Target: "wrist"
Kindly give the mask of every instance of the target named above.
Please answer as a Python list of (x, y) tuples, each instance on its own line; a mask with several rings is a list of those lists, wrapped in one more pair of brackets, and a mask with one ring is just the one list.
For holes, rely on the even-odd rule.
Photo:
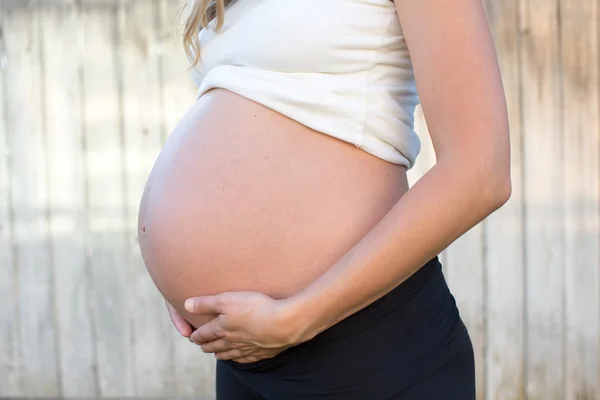
[(311, 339), (319, 333), (328, 328), (328, 326), (319, 320), (317, 309), (309, 304), (306, 298), (300, 293), (284, 299), (278, 300), (280, 312), (280, 322), (287, 342), (291, 345), (296, 345)]

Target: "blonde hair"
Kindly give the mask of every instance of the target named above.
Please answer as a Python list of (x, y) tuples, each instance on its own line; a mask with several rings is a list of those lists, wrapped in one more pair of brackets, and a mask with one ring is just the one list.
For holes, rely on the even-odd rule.
[(198, 37), (198, 33), (203, 29), (207, 28), (210, 21), (216, 18), (216, 22), (213, 29), (217, 31), (222, 28), (224, 21), (225, 7), (237, 0), (184, 0), (182, 12), (187, 8), (188, 14), (184, 22), (182, 29), (183, 42), (186, 54), (191, 63), (190, 68), (195, 67), (200, 60), (200, 46)]

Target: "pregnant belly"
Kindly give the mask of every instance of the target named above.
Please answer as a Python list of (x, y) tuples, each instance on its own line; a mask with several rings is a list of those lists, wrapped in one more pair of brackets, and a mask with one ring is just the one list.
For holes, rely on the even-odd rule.
[(186, 114), (165, 144), (153, 168), (145, 188), (139, 211), (139, 234), (141, 251), (149, 273), (160, 292), (176, 309), (196, 327), (212, 317), (189, 315), (182, 307), (187, 297), (231, 291), (244, 290), (260, 291), (276, 298), (286, 297), (302, 289), (339, 259), (379, 221), (407, 189), (406, 173), (403, 167), (383, 161), (345, 142), (312, 130), (254, 102), (224, 90), (216, 89), (202, 96)]

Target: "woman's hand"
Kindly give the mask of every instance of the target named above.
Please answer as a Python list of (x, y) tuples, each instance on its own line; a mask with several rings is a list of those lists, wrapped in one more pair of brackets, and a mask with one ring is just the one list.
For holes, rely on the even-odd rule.
[(262, 359), (271, 358), (288, 348), (299, 343), (299, 332), (294, 326), (293, 317), (284, 306), (284, 301), (274, 299), (265, 294), (257, 292), (227, 292), (216, 295), (196, 297), (187, 299), (184, 305), (187, 311), (194, 314), (219, 314), (215, 318), (201, 326), (191, 334), (190, 341), (200, 345), (204, 353), (214, 353), (216, 358), (224, 360), (233, 360), (241, 363), (258, 361)]
[(169, 303), (165, 301), (168, 312), (171, 320), (180, 334), (185, 337), (189, 338), (193, 331), (192, 325), (177, 312), (175, 308)]

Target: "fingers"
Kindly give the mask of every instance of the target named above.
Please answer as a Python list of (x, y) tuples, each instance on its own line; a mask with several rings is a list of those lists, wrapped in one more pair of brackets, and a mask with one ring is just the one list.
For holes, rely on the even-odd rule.
[(208, 353), (215, 353), (228, 351), (237, 347), (225, 339), (218, 339), (210, 342), (202, 343), (200, 346), (203, 352)]
[(189, 338), (193, 331), (191, 324), (180, 315), (177, 311), (170, 303), (166, 302), (166, 304), (170, 318), (172, 322), (175, 326), (179, 333), (184, 337)]
[(238, 349), (232, 349), (227, 351), (215, 353), (215, 357), (221, 360), (231, 360), (237, 358), (243, 357), (245, 355)]
[(224, 298), (222, 294), (211, 296), (204, 296), (189, 298), (186, 300), (184, 306), (187, 311), (194, 314), (219, 314), (223, 313), (223, 300)]
[(214, 341), (225, 337), (225, 331), (221, 326), (222, 320), (222, 316), (217, 316), (208, 322), (202, 325), (190, 335), (190, 341), (198, 344), (208, 342)]
[(233, 360), (240, 363), (257, 361), (258, 358), (248, 353), (248, 349), (244, 349), (244, 346), (238, 347), (238, 344), (232, 343), (225, 339), (219, 339), (214, 341), (201, 344), (200, 347), (204, 353), (214, 353), (215, 358), (223, 360)]

